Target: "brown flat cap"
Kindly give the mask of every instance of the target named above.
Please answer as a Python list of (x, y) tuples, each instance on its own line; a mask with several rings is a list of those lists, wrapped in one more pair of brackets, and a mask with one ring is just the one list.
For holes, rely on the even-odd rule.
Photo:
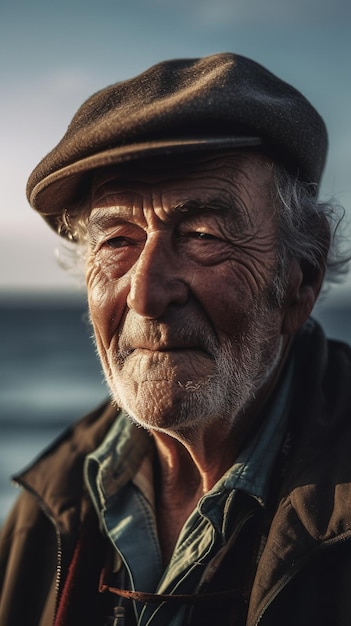
[(166, 61), (156, 65), (134, 78), (105, 88), (88, 99), (78, 110), (61, 141), (36, 167), (28, 180), (27, 195), (30, 204), (56, 229), (57, 219), (66, 208), (71, 209), (84, 191), (94, 169), (147, 157), (185, 152), (200, 152), (261, 145), (275, 158), (297, 174), (301, 180), (318, 185), (324, 166), (327, 150), (327, 132), (322, 118), (301, 93), (250, 59), (229, 52), (198, 59), (183, 59)]

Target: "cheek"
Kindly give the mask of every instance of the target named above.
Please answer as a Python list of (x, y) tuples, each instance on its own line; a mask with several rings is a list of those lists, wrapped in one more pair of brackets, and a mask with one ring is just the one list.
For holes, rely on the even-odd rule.
[(213, 291), (210, 297), (202, 300), (203, 305), (209, 319), (217, 333), (221, 333), (228, 337), (239, 337), (244, 330), (248, 309), (243, 304), (239, 297), (235, 297), (219, 289)]
[(126, 300), (129, 289), (129, 281), (127, 277), (116, 280), (111, 280), (107, 274), (102, 271), (100, 267), (95, 264), (87, 264), (86, 281), (87, 288), (89, 309), (98, 348), (105, 351), (108, 349), (120, 325), (126, 306)]
[(194, 283), (194, 287), (197, 291), (196, 296), (206, 310), (208, 316), (215, 328), (230, 336), (239, 337), (247, 331), (248, 324), (252, 318), (260, 315), (260, 309), (268, 307), (268, 294), (271, 288), (276, 265), (275, 254), (269, 241), (268, 245), (254, 248), (252, 243), (249, 249), (233, 251), (232, 258), (215, 268), (207, 268), (206, 272)]
[(202, 280), (194, 281), (192, 286), (193, 292), (196, 298), (205, 312), (215, 331), (231, 337), (239, 337), (245, 331), (248, 319), (253, 311), (259, 298), (259, 294), (248, 281), (246, 276), (236, 268), (236, 271), (230, 272), (206, 272)]

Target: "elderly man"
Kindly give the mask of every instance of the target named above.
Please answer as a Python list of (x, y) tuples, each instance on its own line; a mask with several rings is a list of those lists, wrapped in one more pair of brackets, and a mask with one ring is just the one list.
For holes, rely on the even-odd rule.
[(351, 458), (351, 352), (347, 346), (326, 340), (319, 325), (309, 318), (331, 257), (332, 207), (316, 200), (327, 149), (326, 129), (319, 115), (300, 93), (251, 60), (230, 53), (161, 63), (133, 79), (108, 87), (91, 97), (78, 111), (61, 142), (35, 169), (28, 182), (28, 200), (61, 235), (75, 242), (85, 262), (89, 309), (98, 351), (112, 399), (73, 427), (16, 480), (24, 489), (3, 531), (1, 626), (60, 626), (212, 626), (345, 625), (351, 623)]

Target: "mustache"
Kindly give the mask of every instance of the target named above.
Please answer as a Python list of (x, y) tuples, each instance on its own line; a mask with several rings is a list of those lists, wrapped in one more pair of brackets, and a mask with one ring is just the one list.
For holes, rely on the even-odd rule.
[(190, 348), (202, 350), (215, 358), (220, 350), (220, 345), (211, 328), (206, 324), (193, 319), (179, 319), (179, 316), (164, 320), (149, 320), (140, 317), (129, 311), (125, 318), (123, 326), (119, 333), (118, 340), (118, 354), (120, 358), (125, 358), (136, 349), (144, 349), (164, 351), (168, 350), (185, 349)]

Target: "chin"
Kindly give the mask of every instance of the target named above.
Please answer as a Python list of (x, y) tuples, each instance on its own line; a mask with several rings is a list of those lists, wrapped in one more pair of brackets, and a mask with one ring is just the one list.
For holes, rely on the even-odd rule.
[(136, 393), (131, 393), (130, 384), (127, 389), (120, 385), (110, 385), (113, 398), (117, 405), (127, 412), (133, 422), (149, 431), (157, 431), (172, 434), (200, 430), (220, 420), (224, 422), (230, 422), (234, 420), (236, 415), (240, 413), (248, 398), (249, 390), (243, 394), (243, 386), (240, 394), (226, 393), (221, 381), (216, 380), (216, 377), (208, 377), (200, 383), (189, 381), (184, 385), (179, 382), (167, 385), (163, 382), (158, 385), (154, 384)]

